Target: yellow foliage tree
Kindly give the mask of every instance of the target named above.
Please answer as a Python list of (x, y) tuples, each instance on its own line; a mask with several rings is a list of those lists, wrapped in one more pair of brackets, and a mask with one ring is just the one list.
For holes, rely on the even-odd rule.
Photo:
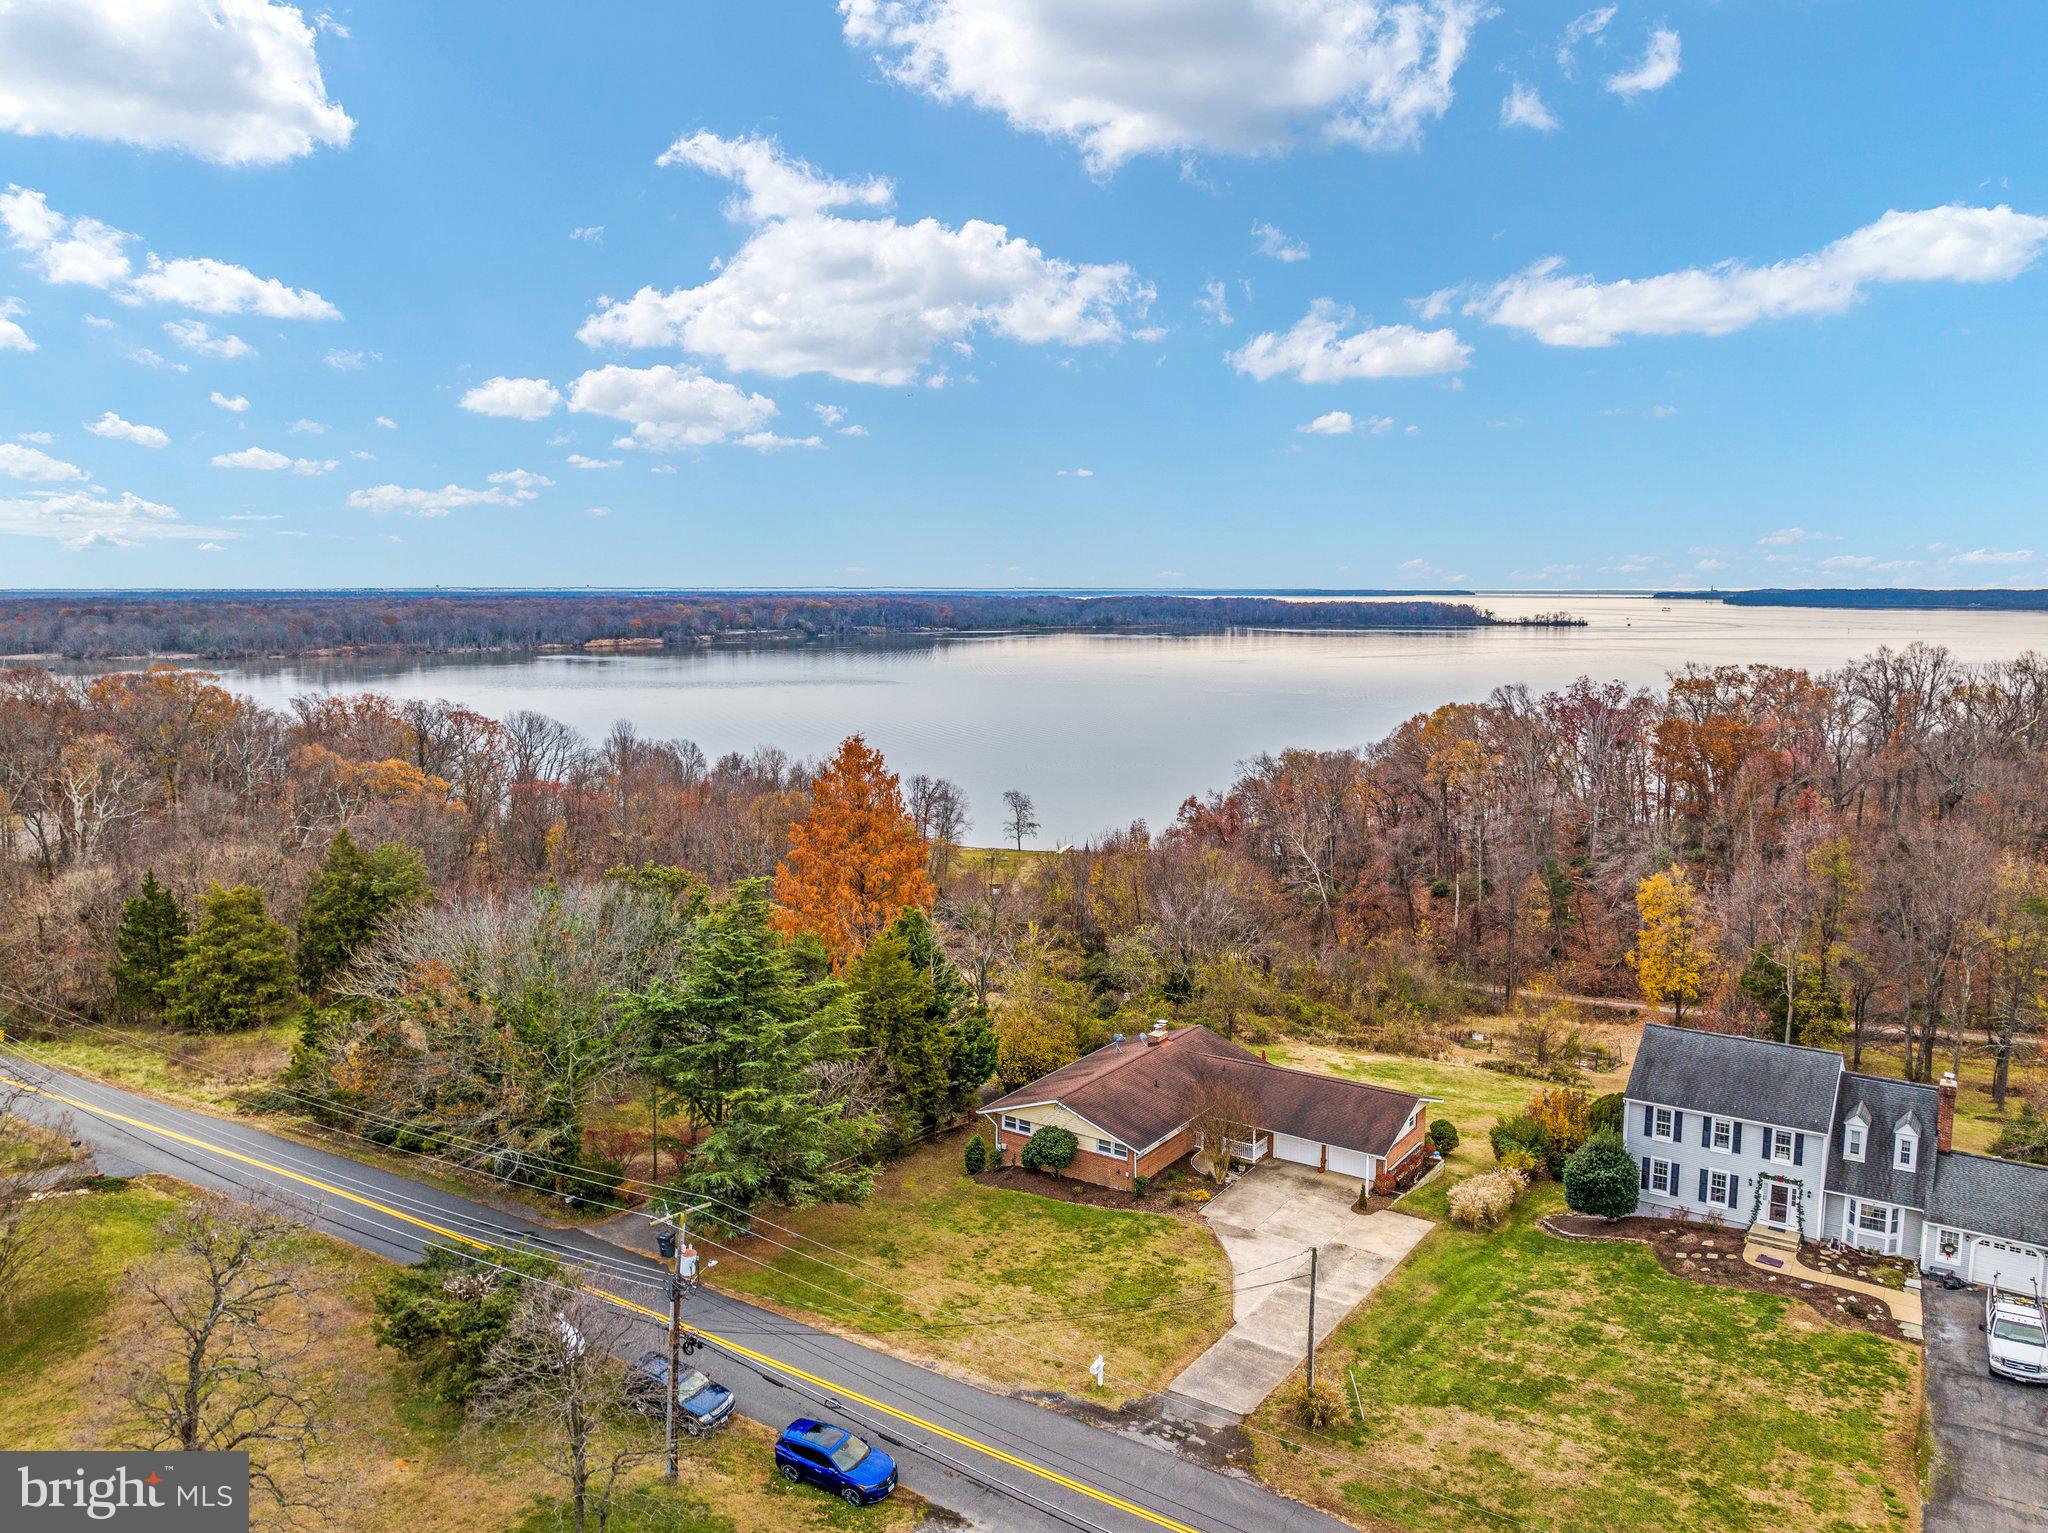
[(926, 870), (926, 849), (905, 806), (896, 775), (888, 771), (882, 758), (857, 735), (848, 738), (812, 784), (809, 811), (791, 827), (786, 855), (777, 868), (775, 887), (779, 923), (786, 937), (809, 932), (822, 942), (836, 972), (907, 907), (929, 908), (935, 895)]
[(1675, 864), (1640, 881), (1635, 899), (1643, 926), (1625, 960), (1636, 972), (1643, 997), (1650, 1005), (1671, 1005), (1676, 1023), (1682, 1025), (1685, 1007), (1698, 1004), (1710, 990), (1713, 977), (1713, 955), (1705, 931), (1699, 893), (1683, 868)]

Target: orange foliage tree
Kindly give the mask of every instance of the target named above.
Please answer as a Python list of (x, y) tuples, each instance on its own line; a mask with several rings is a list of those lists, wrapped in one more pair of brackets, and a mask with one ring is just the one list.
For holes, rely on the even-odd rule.
[(896, 775), (888, 771), (882, 758), (857, 735), (849, 737), (812, 784), (810, 810), (791, 827), (786, 855), (777, 867), (775, 886), (779, 924), (786, 935), (813, 934), (822, 942), (836, 971), (907, 907), (929, 908), (935, 895), (926, 871), (926, 849), (905, 806)]

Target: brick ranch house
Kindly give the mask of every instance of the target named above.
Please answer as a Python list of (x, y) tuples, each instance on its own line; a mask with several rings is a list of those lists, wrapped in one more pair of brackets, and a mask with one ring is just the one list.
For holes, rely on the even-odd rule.
[(1080, 1148), (1064, 1175), (1114, 1189), (1129, 1190), (1135, 1178), (1154, 1176), (1200, 1147), (1199, 1117), (1224, 1100), (1254, 1121), (1232, 1124), (1233, 1154), (1253, 1163), (1270, 1158), (1356, 1179), (1372, 1190), (1383, 1190), (1424, 1148), (1426, 1098), (1392, 1089), (1271, 1064), (1200, 1025), (1167, 1030), (1163, 1025), (1139, 1038), (1117, 1040), (981, 1108), (995, 1130), (997, 1164), (1016, 1164), (1031, 1135), (1043, 1127), (1061, 1126), (1074, 1133)]

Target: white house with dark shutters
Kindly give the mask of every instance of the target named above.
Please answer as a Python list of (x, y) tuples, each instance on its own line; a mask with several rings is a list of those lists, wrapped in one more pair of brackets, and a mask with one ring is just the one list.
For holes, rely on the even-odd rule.
[(1836, 1239), (1869, 1251), (1914, 1259), (1920, 1266), (2012, 1287), (2048, 1286), (2048, 1168), (1956, 1152), (1951, 1144), (1955, 1088), (1951, 1078), (1938, 1088), (1849, 1072), (1837, 1052), (1783, 1045), (1745, 1037), (1653, 1024), (1646, 1027), (1625, 1094), (1624, 1139), (1638, 1166), (1642, 1210), (1745, 1227), (1781, 1241)]

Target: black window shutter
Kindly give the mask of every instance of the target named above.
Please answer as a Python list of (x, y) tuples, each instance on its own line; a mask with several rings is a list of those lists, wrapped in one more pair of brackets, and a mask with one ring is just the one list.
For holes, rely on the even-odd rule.
[(1643, 1132), (1647, 1137), (1654, 1133), (1654, 1108), (1646, 1103), (1643, 1109)]
[(1649, 1157), (1645, 1157), (1641, 1162), (1640, 1181), (1640, 1189), (1648, 1190), (1650, 1183), (1650, 1170), (1651, 1162)]
[(1702, 1137), (1701, 1142), (1703, 1147), (1710, 1147), (1712, 1121), (1711, 1117), (1703, 1116), (1701, 1122), (1701, 1131)]
[(1698, 1201), (1705, 1203), (1708, 1198), (1708, 1172), (1703, 1166), (1699, 1172), (1699, 1182)]
[(1794, 1147), (1793, 1164), (1798, 1165), (1803, 1164), (1803, 1144), (1804, 1134), (1794, 1133)]
[(1683, 1113), (1674, 1110), (1673, 1119), (1673, 1130), (1672, 1139), (1674, 1143), (1683, 1143), (1683, 1124), (1684, 1120)]
[(1742, 1147), (1742, 1127), (1739, 1120), (1734, 1124), (1733, 1133), (1733, 1152), (1740, 1155)]
[(1728, 1190), (1727, 1205), (1731, 1209), (1737, 1207), (1737, 1202), (1739, 1183), (1739, 1176), (1731, 1172), (1728, 1178), (1727, 1185)]

